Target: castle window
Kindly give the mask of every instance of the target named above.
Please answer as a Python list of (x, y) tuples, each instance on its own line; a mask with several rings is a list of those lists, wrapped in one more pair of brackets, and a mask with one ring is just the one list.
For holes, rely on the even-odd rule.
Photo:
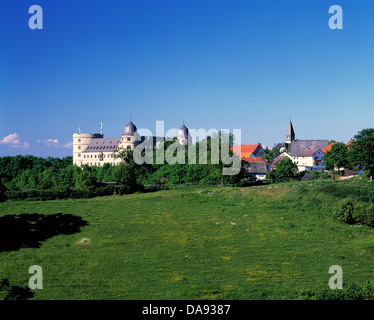
[(127, 141), (131, 141), (131, 138), (129, 137), (128, 136)]
[(78, 154), (78, 157), (81, 157), (81, 154)]
[(81, 146), (78, 146), (78, 149), (81, 149)]
[(81, 139), (78, 139), (78, 142), (81, 142)]

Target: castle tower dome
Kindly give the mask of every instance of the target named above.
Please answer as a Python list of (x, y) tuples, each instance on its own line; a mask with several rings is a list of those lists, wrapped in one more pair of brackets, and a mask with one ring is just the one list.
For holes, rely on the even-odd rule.
[(137, 130), (137, 127), (133, 124), (131, 120), (130, 121), (126, 126), (124, 130), (123, 135), (135, 136), (134, 135)]
[(188, 128), (183, 124), (179, 129), (177, 133), (177, 138), (181, 139), (184, 138), (188, 138), (188, 133), (189, 135)]
[(127, 149), (127, 147), (130, 147), (133, 151), (135, 147), (139, 142), (140, 140), (140, 137), (137, 131), (137, 128), (134, 123), (130, 120), (128, 124), (126, 125), (121, 137), (119, 145), (119, 149)]
[(177, 136), (178, 142), (181, 144), (187, 144), (191, 137), (189, 133), (189, 129), (184, 124), (178, 129)]

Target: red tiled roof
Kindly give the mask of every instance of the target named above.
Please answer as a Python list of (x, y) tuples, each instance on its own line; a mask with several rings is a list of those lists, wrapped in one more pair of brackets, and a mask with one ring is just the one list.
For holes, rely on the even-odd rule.
[[(331, 150), (332, 146), (333, 145), (337, 143), (338, 142), (333, 142), (331, 143), (322, 150), (322, 152), (326, 153), (326, 152)], [(347, 147), (349, 150), (349, 147), (352, 143), (353, 142), (351, 139), (349, 142), (348, 140)]]
[(267, 165), (271, 165), (270, 163), (261, 157), (257, 157), (253, 158), (243, 157), (242, 159), (248, 162), (263, 162)]
[(354, 142), (351, 140), (349, 142), (348, 140), (347, 146), (349, 150), (350, 145)]
[[(245, 153), (250, 155), (251, 154), (255, 151), (260, 144), (256, 144), (246, 145), (243, 144), (239, 146), (235, 145), (231, 148), (234, 154), (240, 155), (238, 154), (242, 153), (240, 154), (244, 154)], [(240, 149), (238, 148), (241, 148), (241, 151)], [(238, 151), (240, 150), (240, 152)]]
[(333, 145), (337, 143), (335, 142), (333, 142), (328, 145), (323, 149), (322, 150), (323, 153), (327, 153), (326, 152), (331, 150), (332, 146)]

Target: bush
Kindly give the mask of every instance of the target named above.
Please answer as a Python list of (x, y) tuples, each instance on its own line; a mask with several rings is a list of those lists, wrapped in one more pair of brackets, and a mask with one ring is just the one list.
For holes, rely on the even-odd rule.
[(25, 192), (13, 190), (8, 190), (6, 191), (5, 192), (5, 197), (6, 195), (7, 199), (16, 200), (23, 200), (27, 198), (27, 193)]
[(143, 186), (137, 183), (135, 171), (135, 169), (129, 165), (127, 165), (123, 163), (122, 163), (117, 166), (115, 171), (114, 174), (117, 184), (120, 185), (119, 190), (119, 195), (133, 193), (142, 189)]
[(374, 228), (374, 204), (370, 203), (362, 202), (354, 202), (352, 199), (348, 198), (341, 201), (340, 202), (336, 210), (336, 213), (339, 219), (349, 224), (360, 223), (367, 225)]
[(346, 198), (348, 199), (343, 199), (339, 204), (336, 210), (336, 214), (340, 220), (341, 220), (346, 223), (350, 224), (354, 224), (356, 221), (356, 217), (355, 213), (354, 206), (352, 199)]
[(331, 179), (331, 174), (322, 170), (318, 171), (311, 171), (309, 172), (310, 178), (308, 179), (314, 180), (327, 179)]
[(374, 204), (370, 203), (371, 204), (364, 203), (360, 203), (356, 205), (355, 210), (355, 217), (356, 221), (369, 226), (374, 227)]
[(348, 285), (343, 287), (343, 289), (337, 289), (333, 290), (331, 289), (327, 289), (316, 291), (308, 290), (298, 291), (296, 295), (297, 300), (374, 300), (374, 280), (369, 280), (362, 285), (358, 285), (354, 283)]
[(106, 196), (115, 194), (117, 189), (116, 186), (112, 185), (108, 185), (108, 186), (100, 188), (96, 188), (96, 192), (95, 190), (96, 196)]
[(75, 199), (82, 199), (80, 198), (86, 199), (92, 197), (92, 192), (90, 190), (86, 189), (72, 189), (70, 194), (70, 198)]

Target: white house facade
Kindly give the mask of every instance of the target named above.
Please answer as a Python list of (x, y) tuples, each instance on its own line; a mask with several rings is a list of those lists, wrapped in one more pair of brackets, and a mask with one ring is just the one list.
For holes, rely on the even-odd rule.
[(293, 158), (293, 162), (297, 165), (298, 169), (299, 172), (304, 171), (316, 171), (325, 170), (326, 168), (323, 162), (323, 158), (324, 154), (320, 149), (305, 149), (297, 156)]

